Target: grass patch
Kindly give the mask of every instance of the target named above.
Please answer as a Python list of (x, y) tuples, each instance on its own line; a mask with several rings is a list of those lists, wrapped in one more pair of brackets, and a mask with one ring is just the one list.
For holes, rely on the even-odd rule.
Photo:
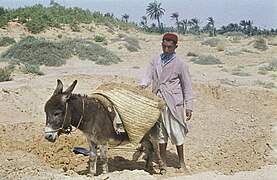
[(5, 37), (0, 37), (0, 46), (8, 46), (12, 44), (16, 43), (16, 42), (13, 38), (4, 36)]
[(11, 78), (11, 73), (13, 72), (13, 68), (9, 66), (7, 66), (3, 68), (0, 68), (0, 82), (7, 81), (13, 80)]
[(256, 39), (253, 45), (253, 47), (259, 50), (264, 51), (268, 49), (265, 39), (262, 37), (258, 37), (260, 38)]
[(258, 74), (264, 75), (268, 74), (268, 72), (264, 67), (260, 67), (262, 68), (259, 68), (259, 70)]
[(220, 51), (224, 51), (226, 48), (226, 46), (224, 42), (222, 41), (218, 42), (218, 43), (216, 47), (217, 50)]
[(195, 64), (208, 65), (223, 64), (220, 60), (212, 56), (208, 55), (209, 56), (200, 56), (196, 58), (193, 58), (191, 61), (195, 63)]
[(201, 43), (201, 45), (204, 45), (212, 47), (217, 47), (218, 44), (220, 40), (216, 38), (213, 38), (209, 39)]
[(242, 48), (241, 50), (242, 52), (251, 53), (257, 53), (253, 51), (245, 48)]
[(104, 36), (96, 35), (94, 38), (95, 42), (102, 42), (106, 39), (105, 38)]
[(272, 79), (277, 79), (277, 74), (272, 74), (270, 77), (274, 78)]
[(136, 39), (131, 37), (126, 36), (123, 38), (123, 42), (124, 41), (126, 42), (125, 46), (130, 52), (134, 52), (139, 50), (140, 48), (141, 50), (139, 43), (140, 42)]
[(241, 76), (250, 76), (251, 74), (247, 72), (245, 72), (241, 69), (244, 67), (238, 67), (232, 70), (232, 75)]
[(42, 73), (39, 67), (40, 66), (35, 65), (25, 64), (23, 68), (22, 67), (22, 72), (26, 74), (34, 74), (39, 75), (39, 76), (44, 74), (43, 71)]
[(275, 59), (273, 60), (271, 60), (268, 65), (269, 66), (264, 66), (259, 68), (259, 74), (261, 71), (262, 74), (265, 73), (267, 74), (267, 71), (275, 71), (273, 72), (277, 71), (277, 60)]
[(229, 52), (228, 51), (224, 54), (226, 55), (233, 56), (238, 56), (242, 54), (243, 53), (239, 51)]
[(230, 37), (246, 37), (246, 35), (244, 33), (240, 32), (232, 31), (234, 32), (227, 32), (223, 34), (224, 36), (228, 37), (232, 36)]
[(232, 85), (230, 86), (235, 86), (236, 84), (235, 85), (235, 80), (230, 80), (226, 78), (222, 79), (219, 79), (220, 83), (223, 84)]
[(266, 82), (268, 83), (258, 80), (256, 80), (255, 83), (258, 84), (258, 85), (263, 87), (269, 89), (277, 88), (277, 85), (276, 87), (275, 83), (271, 82)]
[(197, 54), (190, 52), (189, 53), (188, 51), (187, 56), (195, 57), (199, 56)]
[(7, 51), (2, 54), (1, 58), (15, 59), (19, 59), (21, 63), (26, 64), (31, 64), (35, 66), (45, 65), (48, 66), (60, 66), (66, 63), (66, 59), (68, 59), (74, 55), (79, 57), (81, 59), (86, 59), (94, 61), (98, 64), (109, 65), (121, 61), (120, 58), (110, 51), (97, 44), (93, 42), (81, 39), (70, 39), (59, 41), (50, 41), (43, 39), (37, 39), (31, 36), (24, 38), (19, 42), (10, 47)]

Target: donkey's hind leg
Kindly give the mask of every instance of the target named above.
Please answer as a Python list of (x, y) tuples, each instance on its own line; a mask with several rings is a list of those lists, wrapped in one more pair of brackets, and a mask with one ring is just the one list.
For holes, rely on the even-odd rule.
[(97, 154), (97, 148), (96, 150), (97, 145), (93, 142), (89, 140), (88, 139), (90, 150), (90, 156), (88, 164), (89, 164), (88, 171), (89, 169), (89, 174), (94, 175), (92, 176), (96, 175), (96, 170)]
[(103, 174), (107, 174), (109, 172), (108, 167), (108, 149), (107, 145), (99, 145), (100, 153), (100, 158), (102, 162), (102, 164)]

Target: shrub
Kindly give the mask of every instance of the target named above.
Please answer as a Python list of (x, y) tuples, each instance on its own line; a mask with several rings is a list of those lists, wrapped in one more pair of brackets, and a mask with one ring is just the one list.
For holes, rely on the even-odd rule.
[(266, 83), (265, 84), (263, 87), (270, 89), (277, 88), (275, 84), (276, 83), (270, 82)]
[(234, 31), (232, 32), (227, 32), (223, 34), (223, 35), (227, 37), (231, 36), (238, 37), (246, 37), (246, 35), (242, 32), (238, 32)]
[(272, 74), (270, 77), (274, 78), (272, 79), (277, 79), (277, 74)]
[(22, 70), (22, 72), (24, 72), (25, 74), (32, 73), (30, 74), (42, 75), (45, 73), (41, 72), (39, 66), (35, 65), (25, 64)]
[[(50, 66), (59, 66), (66, 63), (66, 59), (70, 58), (73, 54), (83, 59), (88, 59), (96, 62), (97, 64), (99, 58), (103, 58), (106, 62), (103, 64), (110, 64), (120, 62), (120, 58), (113, 53), (109, 51), (101, 46), (95, 43), (86, 40), (80, 39), (69, 39), (61, 41), (48, 41), (44, 39), (37, 39), (30, 36), (23, 39), (18, 43), (10, 47), (7, 51), (2, 54), (2, 58), (18, 59), (24, 64), (31, 64), (37, 66), (43, 65)], [(103, 62), (103, 60), (100, 61)]]
[(201, 43), (203, 45), (209, 46), (212, 47), (216, 47), (218, 44), (220, 40), (216, 38), (213, 38), (209, 39)]
[(259, 37), (259, 38), (255, 40), (253, 47), (259, 50), (264, 51), (268, 49), (265, 39), (261, 37)]
[(268, 66), (260, 67), (259, 70), (264, 71), (277, 71), (277, 60), (275, 59), (270, 61)]
[(126, 47), (128, 51), (133, 52), (135, 52), (139, 50), (135, 47), (127, 44), (125, 44), (125, 48)]
[(65, 59), (69, 57), (70, 53), (69, 55), (64, 48), (61, 43), (55, 43), (41, 39), (37, 39), (31, 36), (27, 36), (29, 37), (24, 38), (16, 44), (10, 47), (7, 51), (2, 54), (2, 58), (7, 58), (20, 59), (20, 61), (24, 64), (26, 63), (36, 65), (57, 66), (59, 66), (63, 64), (65, 64)]
[(223, 64), (220, 60), (212, 56), (208, 55), (209, 56), (200, 56), (196, 58), (192, 59), (193, 62), (197, 64), (206, 65), (222, 64)]
[(238, 56), (243, 53), (239, 51), (235, 51), (233, 52), (227, 52), (224, 54), (231, 56)]
[(268, 74), (267, 70), (263, 67), (261, 67), (260, 69), (259, 67), (259, 72), (258, 73), (262, 75), (264, 75)]
[(8, 37), (4, 36), (6, 37), (0, 37), (0, 46), (6, 46), (16, 43), (16, 41), (12, 38)]
[(102, 42), (106, 39), (105, 38), (104, 36), (96, 35), (94, 38), (95, 42)]
[(127, 47), (126, 45), (127, 49), (128, 47), (132, 47), (134, 49), (138, 49), (136, 50), (140, 49), (139, 42), (139, 41), (131, 37), (128, 37), (126, 36), (122, 39), (127, 43)]
[(233, 68), (232, 75), (243, 76), (250, 76), (250, 74), (246, 72), (245, 73), (242, 69), (242, 67), (238, 67), (234, 69)]
[(3, 67), (5, 68), (0, 68), (0, 82), (6, 81), (10, 81), (11, 79), (11, 74), (13, 70), (14, 69), (12, 69), (9, 67)]
[(219, 79), (219, 80), (221, 84), (225, 84), (229, 85), (234, 86), (236, 85), (236, 81), (234, 80), (230, 80), (226, 78), (222, 79)]
[(224, 51), (226, 49), (225, 44), (224, 42), (220, 41), (217, 45), (216, 47), (218, 51)]
[(197, 57), (198, 55), (194, 53), (190, 52), (189, 53), (188, 51), (187, 56)]

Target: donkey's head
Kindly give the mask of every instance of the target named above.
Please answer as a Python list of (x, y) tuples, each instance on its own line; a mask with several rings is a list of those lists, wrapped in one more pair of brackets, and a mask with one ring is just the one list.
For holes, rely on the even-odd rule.
[(68, 101), (74, 88), (75, 88), (77, 81), (76, 79), (72, 84), (67, 90), (63, 92), (63, 85), (61, 81), (57, 79), (57, 86), (53, 94), (50, 99), (46, 102), (45, 107), (46, 118), (45, 137), (48, 141), (55, 142), (60, 134), (63, 133), (70, 132), (71, 128), (70, 124), (71, 122), (71, 116), (68, 112), (67, 114), (68, 108)]

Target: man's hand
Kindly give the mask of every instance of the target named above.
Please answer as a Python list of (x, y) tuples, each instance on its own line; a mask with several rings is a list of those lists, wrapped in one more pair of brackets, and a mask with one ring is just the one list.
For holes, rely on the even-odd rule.
[(137, 87), (141, 90), (146, 88), (146, 86), (144, 85), (140, 85)]
[(187, 119), (185, 120), (189, 121), (191, 119), (192, 115), (192, 110), (188, 109), (186, 109), (186, 115)]

